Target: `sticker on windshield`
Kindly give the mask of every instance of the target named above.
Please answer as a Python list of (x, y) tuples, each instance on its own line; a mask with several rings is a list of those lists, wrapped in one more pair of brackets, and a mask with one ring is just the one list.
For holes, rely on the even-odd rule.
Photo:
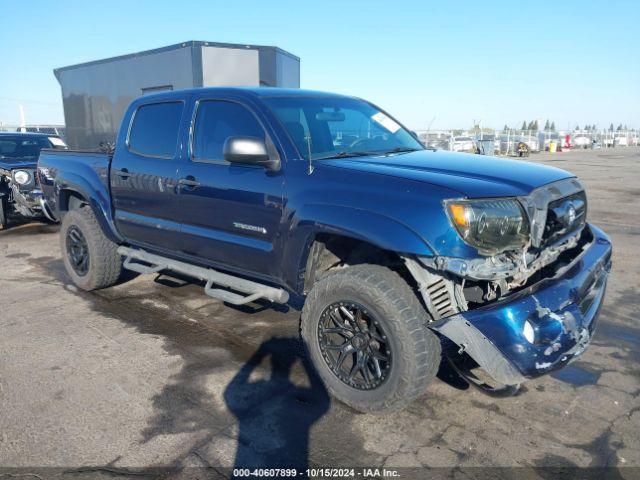
[(60, 138), (56, 137), (49, 137), (49, 139), (52, 144), (53, 145), (57, 147), (66, 147), (66, 145)]
[(375, 114), (370, 118), (386, 129), (390, 132), (393, 133), (397, 132), (400, 128), (400, 125), (392, 119), (383, 113), (379, 112)]

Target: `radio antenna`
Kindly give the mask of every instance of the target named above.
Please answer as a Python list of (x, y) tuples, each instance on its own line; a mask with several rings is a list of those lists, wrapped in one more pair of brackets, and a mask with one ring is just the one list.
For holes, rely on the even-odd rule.
[(313, 173), (314, 169), (312, 161), (311, 150), (311, 138), (310, 134), (306, 134), (308, 135), (305, 135), (305, 140), (307, 144), (308, 156), (308, 175), (310, 175)]

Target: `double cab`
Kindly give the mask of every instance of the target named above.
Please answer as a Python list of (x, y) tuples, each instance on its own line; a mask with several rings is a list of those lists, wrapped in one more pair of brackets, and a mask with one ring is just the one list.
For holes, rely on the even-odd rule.
[(44, 150), (37, 166), (47, 207), (62, 223), (60, 239), (66, 271), (78, 287), (90, 291), (118, 283), (124, 268), (140, 273), (165, 272), (190, 276), (203, 285), (206, 294), (229, 303), (282, 302), (302, 311), (300, 329), (307, 352), (325, 385), (335, 397), (359, 410), (374, 412), (401, 408), (425, 391), (444, 358), (470, 383), (495, 394), (513, 394), (522, 382), (564, 367), (584, 351), (593, 335), (611, 264), (611, 242), (604, 232), (588, 222), (587, 197), (582, 183), (569, 172), (528, 162), (427, 149), (400, 122), (374, 104), (358, 98), (314, 91), (261, 88), (203, 88), (147, 95), (134, 101), (125, 113), (113, 153)]

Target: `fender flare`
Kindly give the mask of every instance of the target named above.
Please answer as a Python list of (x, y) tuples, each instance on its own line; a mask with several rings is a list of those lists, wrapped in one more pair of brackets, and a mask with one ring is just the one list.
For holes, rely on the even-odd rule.
[(319, 234), (332, 234), (360, 240), (371, 244), (381, 249), (399, 253), (426, 256), (434, 256), (434, 250), (421, 236), (408, 226), (390, 217), (368, 210), (350, 207), (315, 203), (317, 204), (306, 204), (296, 211), (291, 221), (284, 253), (283, 264), (287, 270), (283, 272), (287, 283), (291, 286), (295, 286), (295, 290), (300, 290), (300, 283), (299, 272), (305, 268), (308, 255), (314, 238)]
[[(73, 193), (86, 201), (93, 211), (105, 235), (111, 240), (116, 243), (122, 243), (122, 238), (116, 229), (110, 206), (110, 195), (108, 189), (101, 183), (98, 188), (79, 175), (73, 174), (65, 174), (63, 178), (56, 179), (56, 186), (59, 198), (63, 192)], [(60, 199), (58, 199), (58, 205), (60, 205)]]

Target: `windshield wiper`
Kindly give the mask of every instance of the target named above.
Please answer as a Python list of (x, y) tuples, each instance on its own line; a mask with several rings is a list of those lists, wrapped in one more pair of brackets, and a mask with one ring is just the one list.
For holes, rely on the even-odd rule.
[(396, 153), (408, 153), (418, 151), (421, 149), (409, 147), (397, 147), (393, 149), (388, 151), (383, 152), (383, 155), (388, 155)]
[(343, 158), (357, 157), (368, 156), (373, 154), (376, 152), (354, 151), (342, 151), (332, 155), (323, 157), (315, 158), (314, 160), (338, 159)]

